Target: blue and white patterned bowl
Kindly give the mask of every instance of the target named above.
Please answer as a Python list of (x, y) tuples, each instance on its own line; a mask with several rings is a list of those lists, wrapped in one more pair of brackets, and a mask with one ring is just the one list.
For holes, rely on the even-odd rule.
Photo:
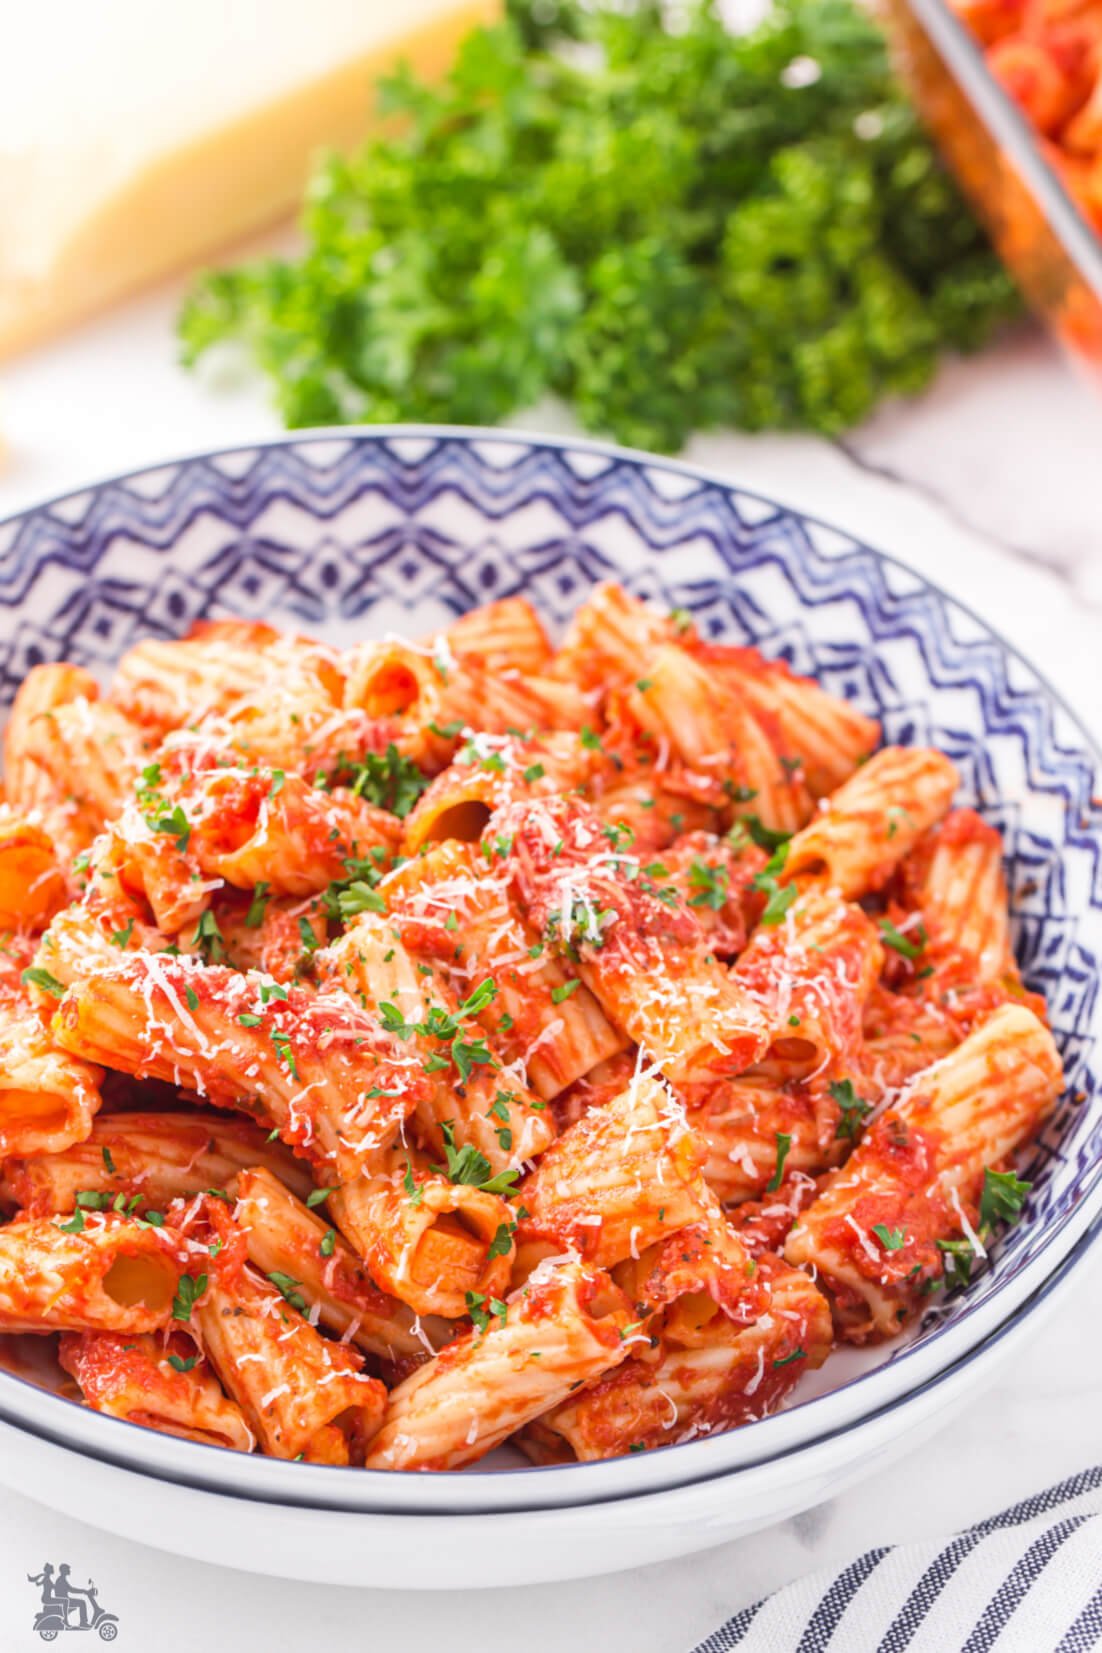
[(1045, 994), (1068, 1072), (1068, 1093), (1028, 1160), (1034, 1187), (1024, 1218), (998, 1245), (984, 1274), (930, 1315), (909, 1342), (875, 1354), (841, 1353), (805, 1382), (788, 1412), (730, 1435), (604, 1464), (537, 1470), (476, 1469), (460, 1477), (408, 1477), (254, 1460), (167, 1439), (84, 1411), (11, 1375), (0, 1374), (0, 1419), (90, 1456), (198, 1487), (321, 1509), (429, 1513), (547, 1509), (624, 1498), (727, 1474), (836, 1435), (897, 1404), (968, 1356), (1054, 1273), (1102, 1210), (1102, 1113), (1095, 1062), (1102, 939), (1102, 808), (1093, 796), (1097, 758), (1083, 729), (1046, 683), (975, 615), (901, 565), (829, 527), (688, 467), (590, 443), (461, 430), (408, 429), (309, 434), (185, 459), (101, 484), (0, 523), (0, 706), (35, 662), (68, 658), (104, 675), (139, 637), (180, 635), (196, 618), (239, 614), (314, 630), (340, 643), (392, 630), (418, 632), (489, 599), (523, 591), (557, 628), (596, 580), (618, 578), (643, 597), (691, 610), (703, 634), (756, 645), (882, 718), (886, 740), (934, 744), (951, 754), (963, 775), (963, 801), (975, 804), (1005, 834), (1016, 947), (1029, 986)]

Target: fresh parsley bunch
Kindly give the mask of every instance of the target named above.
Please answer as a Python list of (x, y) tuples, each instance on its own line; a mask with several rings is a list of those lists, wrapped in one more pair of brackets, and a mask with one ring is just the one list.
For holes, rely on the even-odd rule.
[(321, 165), (307, 195), (304, 254), (204, 276), (184, 306), (179, 328), (186, 363), (225, 339), (243, 342), (271, 383), (288, 426), (363, 421), (494, 422), (552, 390), (568, 398), (585, 426), (638, 446), (675, 451), (694, 429), (720, 425), (840, 431), (860, 420), (885, 393), (917, 391), (930, 377), (941, 349), (974, 349), (1015, 306), (1015, 294), (893, 80), (881, 35), (851, 0), (779, 0), (753, 32), (733, 37), (708, 4), (692, 0), (673, 31), (650, 0), (623, 11), (515, 0), (506, 23), (469, 34), (446, 83), (430, 87), (403, 70), (380, 84), (380, 107), (395, 133)]

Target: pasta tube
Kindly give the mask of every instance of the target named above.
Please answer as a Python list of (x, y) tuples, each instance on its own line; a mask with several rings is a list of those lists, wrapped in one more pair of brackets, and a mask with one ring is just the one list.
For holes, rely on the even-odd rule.
[(975, 1256), (984, 1255), (977, 1227), (986, 1177), (1028, 1139), (1055, 1102), (1063, 1082), (1059, 1058), (1049, 1030), (1024, 1006), (1002, 1006), (955, 1051), (914, 1078), (907, 1096), (872, 1125), (847, 1163), (829, 1177), (817, 1199), (799, 1218), (786, 1243), (785, 1256), (794, 1266), (812, 1266), (831, 1299), (839, 1334), (854, 1342), (891, 1335), (920, 1308), (931, 1285), (940, 1284), (945, 1274), (946, 1243), (964, 1237)]
[(184, 1114), (133, 1112), (102, 1115), (95, 1120), (86, 1139), (62, 1151), (8, 1159), (3, 1167), (2, 1193), (27, 1214), (37, 1216), (72, 1212), (81, 1193), (101, 1196), (109, 1203), (120, 1198), (129, 1209), (164, 1211), (172, 1201), (215, 1188), (233, 1195), (239, 1175), (247, 1167), (264, 1167), (304, 1197), (311, 1187), (308, 1171), (280, 1144), (269, 1141), (265, 1133), (249, 1121), (196, 1111)]
[(100, 1104), (103, 1069), (60, 1048), (34, 1012), (20, 1005), (0, 1005), (0, 1157), (62, 1151), (87, 1137)]
[(632, 1316), (624, 1294), (603, 1273), (574, 1263), (540, 1269), (523, 1288), (505, 1301), (488, 1305), (484, 1326), (457, 1340), (391, 1391), (385, 1422), (368, 1449), (366, 1467), (409, 1470), (447, 1470), (476, 1462), (513, 1433), (560, 1402), (574, 1388), (617, 1366), (630, 1350), (624, 1335)]
[(422, 1137), (442, 1154), (447, 1128), (460, 1147), (472, 1147), (485, 1159), (489, 1173), (506, 1170), (542, 1151), (554, 1136), (554, 1125), (542, 1102), (527, 1088), (522, 1071), (507, 1071), (478, 1028), (469, 1026), (474, 1006), (497, 992), (491, 978), (480, 984), (472, 997), (460, 1003), (446, 981), (410, 957), (390, 925), (365, 913), (333, 947), (320, 954), (316, 964), (322, 981), (353, 995), (371, 1013), (379, 1016), (426, 1074), (426, 1094), (416, 1113)]
[(409, 1157), (396, 1150), (386, 1170), (348, 1182), (329, 1198), (334, 1219), (362, 1257), (375, 1280), (417, 1313), (456, 1319), (467, 1314), (472, 1294), (486, 1298), (502, 1294), (508, 1283), (514, 1251), (511, 1210), (504, 1200), (482, 1189), (416, 1168)]
[(109, 1213), (77, 1213), (68, 1224), (52, 1219), (19, 1219), (0, 1228), (0, 1331), (42, 1333), (70, 1330), (97, 1330), (137, 1333), (154, 1331), (168, 1324), (182, 1268), (177, 1237), (171, 1230)]
[(701, 1175), (702, 1148), (671, 1092), (655, 1078), (638, 1073), (620, 1097), (586, 1114), (550, 1146), (519, 1189), (519, 1200), (528, 1213), (517, 1226), (521, 1261), (530, 1265), (537, 1255), (572, 1250), (601, 1268), (638, 1255), (655, 1241), (704, 1218), (714, 1210), (714, 1200)]
[(142, 953), (125, 957), (113, 968), (79, 980), (69, 989), (53, 1021), (54, 1036), (64, 1048), (89, 1060), (97, 1053), (106, 1064), (136, 1076), (158, 1078), (194, 1090), (219, 1105), (253, 1108), (274, 1121), (283, 1140), (319, 1165), (331, 1164), (342, 1178), (354, 1176), (395, 1138), (403, 1121), (427, 1094), (414, 1056), (403, 1053), (370, 1016), (343, 994), (325, 994), (182, 959)]
[(833, 794), (826, 808), (790, 840), (783, 876), (787, 879), (817, 880), (849, 899), (881, 887), (916, 844), (924, 832), (947, 812), (959, 779), (951, 760), (933, 749), (889, 747), (879, 751)]
[(811, 814), (811, 800), (796, 768), (787, 767), (745, 698), (681, 647), (666, 644), (645, 659), (643, 676), (624, 695), (624, 705), (631, 719), (658, 744), (659, 752), (670, 751), (687, 770), (711, 783), (707, 800), (722, 808), (725, 799), (753, 801), (754, 812), (768, 829), (783, 833), (794, 832)]
[(672, 1082), (701, 1082), (741, 1071), (764, 1054), (769, 1039), (760, 1008), (706, 949), (705, 935), (692, 908), (624, 847), (613, 831), (605, 832), (591, 810), (574, 800), (554, 799), (503, 810), (494, 819), (491, 829), (509, 842), (505, 861), (514, 888), (532, 919), (561, 956), (578, 958), (579, 975), (609, 1018), (652, 1056)]
[(383, 1384), (361, 1371), (360, 1357), (346, 1346), (323, 1339), (298, 1309), (295, 1289), (270, 1282), (227, 1252), (210, 1263), (208, 1285), (191, 1313), (200, 1341), (223, 1386), (237, 1404), (266, 1455), (338, 1465), (361, 1462), (366, 1443), (377, 1430), (387, 1402)]
[(743, 697), (766, 727), (776, 729), (780, 745), (815, 799), (833, 793), (875, 749), (881, 733), (879, 723), (861, 713), (853, 703), (829, 692), (812, 679), (796, 675), (784, 660), (765, 660), (757, 650), (713, 644), (698, 644), (694, 651), (713, 673)]
[(728, 1317), (706, 1295), (687, 1300), (659, 1331), (656, 1348), (634, 1348), (625, 1363), (540, 1417), (520, 1442), (537, 1462), (590, 1461), (687, 1441), (738, 1427), (776, 1411), (805, 1373), (821, 1365), (830, 1351), (832, 1338), (829, 1304), (806, 1275), (775, 1258), (763, 1257), (758, 1268), (768, 1294), (761, 1314), (748, 1325)]
[(84, 1403), (98, 1412), (184, 1439), (249, 1453), (256, 1444), (238, 1406), (225, 1396), (207, 1364), (189, 1339), (176, 1333), (167, 1343), (157, 1336), (105, 1332), (64, 1333), (60, 1339), (59, 1362), (78, 1384)]
[[(496, 990), (474, 1013), (476, 1021), (488, 1032), (507, 1067), (525, 1074), (536, 1095), (546, 1101), (626, 1047), (629, 1040), (610, 1023), (593, 996), (583, 985), (573, 986), (576, 977), (519, 912), (499, 871), (478, 870), (472, 851), (452, 845), (446, 857), (440, 850), (428, 857), (433, 875), (391, 901), (391, 914), (410, 952), (437, 960), (463, 998), (488, 980)], [(383, 882), (390, 895), (390, 878)]]
[[(432, 1336), (438, 1344), (446, 1341), (448, 1328), (440, 1322), (418, 1323), (415, 1315), (404, 1303), (380, 1291), (348, 1244), (327, 1220), (308, 1208), (269, 1170), (260, 1166), (239, 1176), (234, 1221), (245, 1237), (249, 1260), (267, 1278), (277, 1275), (316, 1309), (320, 1327), (389, 1362), (421, 1358), (433, 1352)], [(330, 1193), (330, 1206), (342, 1198), (338, 1190)]]

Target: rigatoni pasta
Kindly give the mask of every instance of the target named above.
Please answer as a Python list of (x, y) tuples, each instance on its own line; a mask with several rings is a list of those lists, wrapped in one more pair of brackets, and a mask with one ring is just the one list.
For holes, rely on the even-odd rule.
[(662, 614), (608, 583), (583, 601), (557, 647), (527, 599), (509, 596), (415, 639), (363, 637), (345, 649), (248, 620), (204, 623), (183, 640), (137, 642), (106, 693), (77, 665), (36, 666), (19, 691), (8, 728), (0, 854), (0, 1330), (55, 1339), (68, 1393), (105, 1415), (210, 1445), (373, 1472), (458, 1470), (508, 1442), (543, 1464), (600, 1459), (744, 1427), (789, 1402), (836, 1343), (887, 1338), (968, 1277), (1030, 1192), (1015, 1167), (1061, 1090), (1060, 1062), (1041, 1001), (1018, 976), (998, 833), (970, 808), (953, 808), (957, 773), (937, 750), (878, 746), (876, 721), (778, 661), (698, 635), (687, 613)]

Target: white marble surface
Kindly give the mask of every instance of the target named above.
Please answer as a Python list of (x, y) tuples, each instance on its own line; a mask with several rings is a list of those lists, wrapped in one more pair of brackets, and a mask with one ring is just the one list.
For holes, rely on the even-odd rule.
[[(25, 1497), (0, 1503), (0, 1650), (29, 1648), (33, 1592), (22, 1576), (48, 1558), (69, 1560), (75, 1577), (95, 1576), (102, 1601), (121, 1614), (120, 1647), (154, 1646), (168, 1653), (203, 1645), (249, 1653), (273, 1645), (403, 1646), (417, 1653), (446, 1641), (461, 1653), (601, 1647), (638, 1653), (681, 1653), (732, 1611), (786, 1580), (886, 1541), (947, 1532), (1102, 1456), (1096, 1377), (1102, 1358), (1102, 1256), (1096, 1255), (1037, 1343), (934, 1442), (854, 1491), (772, 1531), (645, 1572), (485, 1595), (367, 1593), (267, 1580), (192, 1564), (99, 1535), (93, 1524), (60, 1517)], [(885, 411), (843, 445), (802, 438), (711, 436), (694, 442), (688, 457), (836, 523), (909, 561), (981, 611), (1057, 683), (1088, 722), (1102, 733), (1097, 657), (1102, 614), (1102, 515), (1099, 510), (1102, 411), (1039, 333), (1026, 329), (976, 361), (950, 366), (922, 400)], [(0, 428), (8, 447), (0, 479), (0, 515), (102, 475), (172, 455), (267, 434), (277, 426), (254, 387), (198, 382), (175, 369), (169, 325), (175, 294), (169, 288), (6, 370), (0, 376)], [(516, 424), (569, 429), (562, 411), (551, 407)]]

